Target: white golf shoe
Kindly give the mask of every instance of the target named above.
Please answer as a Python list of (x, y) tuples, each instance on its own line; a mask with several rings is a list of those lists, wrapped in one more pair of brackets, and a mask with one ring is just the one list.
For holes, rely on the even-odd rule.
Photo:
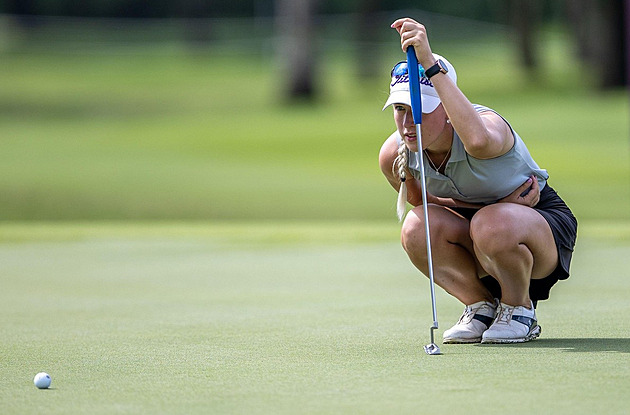
[(495, 320), (489, 328), (483, 334), (481, 343), (520, 343), (529, 341), (538, 337), (541, 332), (541, 328), (537, 323), (535, 311), (532, 303), (530, 309), (523, 306), (510, 306), (500, 302), (497, 312)]
[(464, 311), (457, 324), (443, 333), (443, 343), (447, 344), (462, 343), (479, 343), (482, 339), (482, 335), (492, 323), (495, 317), (497, 308), (498, 300), (495, 300), (495, 304), (485, 301), (478, 302), (467, 306)]

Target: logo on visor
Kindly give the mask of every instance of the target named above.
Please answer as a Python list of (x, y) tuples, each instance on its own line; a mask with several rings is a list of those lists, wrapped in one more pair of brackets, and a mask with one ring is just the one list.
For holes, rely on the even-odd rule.
[(408, 74), (404, 74), (404, 75), (395, 76), (393, 81), (390, 86), (392, 87), (398, 84), (403, 83), (408, 83), (409, 81)]
[[(398, 84), (407, 83), (409, 82), (409, 78), (407, 73), (402, 75), (398, 75), (394, 77), (393, 81), (390, 85), (390, 87), (393, 87)], [(420, 84), (423, 85), (428, 86), (432, 88), (434, 87), (431, 81), (427, 78), (423, 76), (420, 79)]]

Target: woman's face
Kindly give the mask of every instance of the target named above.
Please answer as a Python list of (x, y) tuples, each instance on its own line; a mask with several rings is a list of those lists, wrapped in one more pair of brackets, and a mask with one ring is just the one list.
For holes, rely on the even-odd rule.
[[(403, 104), (393, 104), (394, 118), (398, 131), (410, 151), (418, 152), (419, 150), (416, 133), (416, 128), (413, 119), (411, 107)], [(431, 146), (437, 139), (442, 132), (446, 124), (446, 116), (441, 103), (432, 113), (423, 113), (421, 127), (423, 150)]]

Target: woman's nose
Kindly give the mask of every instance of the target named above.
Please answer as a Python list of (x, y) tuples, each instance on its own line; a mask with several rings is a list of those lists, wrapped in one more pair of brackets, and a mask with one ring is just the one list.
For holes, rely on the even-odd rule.
[(404, 122), (404, 125), (407, 126), (413, 126), (414, 124), (413, 116), (412, 111), (406, 111)]

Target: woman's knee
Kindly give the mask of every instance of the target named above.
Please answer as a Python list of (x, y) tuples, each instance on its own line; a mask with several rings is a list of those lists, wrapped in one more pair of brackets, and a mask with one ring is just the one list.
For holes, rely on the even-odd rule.
[[(438, 249), (442, 243), (450, 242), (455, 243), (463, 243), (462, 237), (467, 235), (468, 230), (466, 225), (450, 212), (441, 207), (434, 205), (429, 205), (430, 230), (431, 242)], [(409, 253), (413, 252), (417, 253), (426, 251), (426, 240), (425, 225), (423, 207), (419, 206), (410, 211), (404, 220), (401, 232), (401, 241), (404, 249)]]
[[(421, 207), (410, 210), (406, 216), (401, 229), (401, 242), (404, 249), (407, 253), (418, 252), (422, 252), (426, 247), (425, 227)], [(419, 208), (421, 212), (417, 212)]]
[(500, 251), (509, 247), (514, 243), (518, 243), (519, 233), (515, 226), (515, 212), (509, 208), (508, 204), (498, 204), (485, 207), (475, 214), (470, 223), (470, 237), (477, 248), (485, 251), (494, 252)]

